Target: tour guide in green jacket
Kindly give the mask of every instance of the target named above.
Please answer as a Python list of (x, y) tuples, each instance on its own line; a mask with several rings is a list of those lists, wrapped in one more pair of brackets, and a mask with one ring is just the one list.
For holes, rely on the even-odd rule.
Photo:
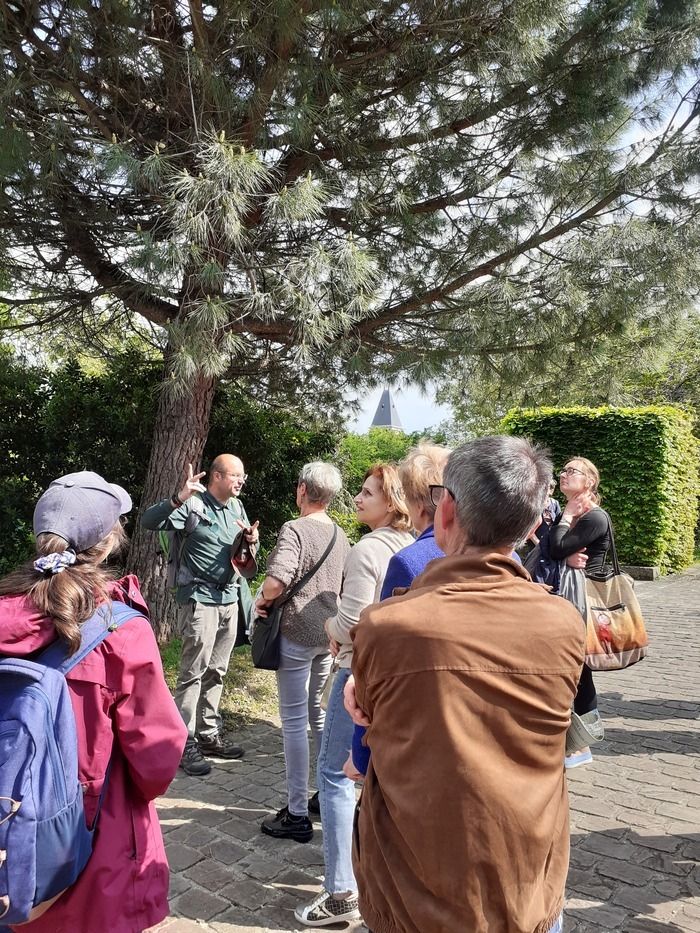
[(204, 471), (193, 476), (192, 465), (188, 466), (188, 477), (180, 492), (146, 510), (140, 520), (146, 529), (178, 532), (174, 547), (181, 548), (176, 597), (181, 613), (182, 654), (174, 698), (189, 733), (181, 764), (186, 774), (204, 776), (212, 769), (202, 754), (231, 759), (242, 757), (244, 749), (224, 740), (219, 728), (218, 710), (225, 676), (236, 637), (238, 621), (238, 589), (237, 576), (231, 564), (231, 545), (242, 532), (253, 550), (257, 547), (258, 538), (257, 521), (251, 528), (244, 508), (238, 498), (247, 477), (241, 459), (228, 453), (216, 457), (211, 466), (206, 488), (200, 481), (205, 475)]

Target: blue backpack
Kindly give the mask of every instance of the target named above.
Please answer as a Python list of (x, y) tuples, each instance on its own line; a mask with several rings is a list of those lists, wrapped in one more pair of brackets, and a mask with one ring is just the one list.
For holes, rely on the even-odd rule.
[(74, 883), (85, 866), (92, 851), (93, 837), (109, 774), (108, 768), (93, 825), (87, 828), (83, 807), (83, 791), (78, 779), (78, 753), (76, 724), (65, 676), (116, 629), (140, 613), (118, 601), (102, 607), (80, 627), (82, 645), (69, 659), (65, 643), (59, 638), (33, 660), (9, 658), (0, 659), (0, 925), (20, 924), (40, 915), (58, 895)]

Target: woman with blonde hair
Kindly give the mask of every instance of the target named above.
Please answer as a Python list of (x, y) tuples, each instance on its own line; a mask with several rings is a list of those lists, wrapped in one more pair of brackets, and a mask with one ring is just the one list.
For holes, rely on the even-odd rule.
[[(56, 479), (38, 501), (33, 515), (37, 557), (0, 580), (0, 653), (28, 673), (40, 664), (49, 683), (56, 669), (64, 672), (77, 735), (77, 781), (71, 771), (77, 795), (59, 814), (62, 830), (76, 845), (66, 845), (72, 860), (69, 873), (64, 863), (37, 873), (31, 919), (20, 928), (28, 933), (96, 933), (138, 933), (160, 922), (168, 913), (168, 865), (154, 801), (166, 791), (179, 766), (187, 732), (166, 685), (158, 649), (135, 576), (115, 580), (104, 564), (127, 543), (119, 517), (131, 511), (131, 500), (125, 490), (85, 470)], [(65, 730), (55, 732), (54, 745), (47, 745), (42, 767), (51, 775), (54, 794), (69, 783), (69, 746), (76, 746)], [(33, 814), (31, 797), (23, 809), (21, 798), (2, 822), (11, 827), (14, 812)], [(29, 779), (19, 783), (12, 796), (30, 795)], [(11, 911), (10, 897), (5, 895), (7, 924), (18, 923)], [(42, 890), (54, 875), (60, 876), (59, 890)], [(11, 870), (12, 854), (22, 859), (27, 852), (12, 852), (5, 863), (6, 872)], [(87, 836), (96, 825), (91, 854)], [(16, 893), (27, 895), (25, 880)], [(47, 834), (48, 819), (42, 821), (42, 834)], [(41, 857), (53, 850), (45, 843)], [(23, 754), (19, 746), (12, 756)], [(7, 677), (0, 686), (7, 690)]]
[[(557, 560), (566, 560), (570, 566), (591, 574), (603, 571), (607, 552), (610, 546), (610, 516), (600, 506), (599, 484), (600, 478), (598, 470), (591, 461), (583, 457), (575, 457), (567, 462), (559, 475), (560, 488), (567, 501), (564, 511), (549, 531), (549, 549), (551, 557)], [(598, 708), (596, 691), (591, 670), (584, 664), (574, 705), (571, 734), (579, 737), (579, 748), (572, 748), (565, 762), (567, 768), (573, 768), (592, 762), (588, 740), (595, 742), (603, 739), (603, 728)]]
[(354, 725), (343, 704), (343, 690), (351, 673), (352, 649), (351, 630), (358, 623), (362, 610), (379, 599), (390, 558), (413, 540), (409, 532), (411, 521), (396, 467), (388, 464), (376, 464), (365, 473), (361, 489), (354, 501), (358, 520), (370, 529), (350, 551), (344, 567), (343, 586), (337, 614), (325, 624), (332, 652), (336, 657), (338, 668), (329, 699), (317, 769), (325, 864), (324, 890), (308, 904), (294, 911), (297, 919), (308, 926), (324, 926), (359, 917), (357, 887), (352, 866), (352, 831), (355, 803), (355, 785), (342, 771), (351, 746)]
[(399, 465), (398, 472), (411, 522), (419, 537), (391, 558), (381, 593), (381, 600), (390, 597), (396, 588), (410, 586), (415, 576), (422, 572), (431, 560), (444, 556), (434, 540), (433, 525), (436, 507), (431, 494), (431, 486), (439, 486), (442, 482), (442, 473), (450, 453), (450, 448), (421, 441), (416, 447), (410, 449)]

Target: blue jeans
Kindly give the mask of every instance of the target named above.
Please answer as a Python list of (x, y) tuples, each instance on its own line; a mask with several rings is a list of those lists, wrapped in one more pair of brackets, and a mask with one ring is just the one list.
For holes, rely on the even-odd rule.
[(329, 700), (318, 762), (317, 775), (322, 824), (325, 867), (324, 887), (331, 895), (358, 891), (352, 867), (352, 833), (356, 796), (354, 783), (345, 776), (342, 769), (351, 748), (354, 725), (343, 704), (343, 690), (351, 673), (350, 669), (341, 668), (337, 672)]
[(326, 647), (309, 647), (301, 645), (282, 636), (280, 646), (281, 659), (277, 675), (280, 715), (282, 722), (289, 811), (294, 815), (307, 816), (308, 812), (309, 743), (307, 730), (310, 725), (317, 752), (320, 753), (325, 714), (320, 704), (323, 689), (331, 667), (331, 657)]

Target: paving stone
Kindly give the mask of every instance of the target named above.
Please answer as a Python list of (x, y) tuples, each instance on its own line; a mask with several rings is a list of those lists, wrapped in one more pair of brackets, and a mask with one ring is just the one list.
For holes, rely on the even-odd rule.
[(227, 909), (230, 905), (230, 901), (197, 887), (192, 887), (190, 890), (176, 899), (173, 906), (179, 914), (192, 920), (202, 920), (206, 921)]
[(207, 928), (202, 922), (181, 917), (173, 917), (164, 923), (168, 925), (160, 925), (152, 929), (147, 933), (154, 933), (154, 931), (166, 933), (203, 933)]
[(276, 899), (278, 895), (277, 891), (262, 884), (249, 880), (238, 880), (229, 884), (222, 892), (232, 903), (237, 904), (252, 910), (256, 910)]
[(194, 865), (185, 872), (185, 876), (198, 884), (206, 890), (216, 892), (225, 885), (230, 883), (232, 877), (230, 869), (227, 869), (222, 863), (212, 859), (204, 858)]
[(220, 832), (233, 837), (239, 840), (247, 840), (254, 839), (261, 835), (259, 826), (247, 821), (235, 817), (220, 824), (219, 828)]
[(218, 838), (202, 847), (202, 854), (207, 857), (212, 857), (226, 865), (231, 865), (238, 862), (250, 854), (248, 850), (236, 843), (224, 838), (218, 837)]
[(262, 882), (268, 882), (275, 878), (288, 869), (288, 864), (281, 861), (267, 858), (262, 855), (255, 853), (248, 853), (246, 857), (240, 860), (239, 867), (248, 875)]
[(186, 843), (190, 846), (196, 848), (200, 848), (217, 838), (217, 834), (211, 829), (194, 822), (188, 821), (188, 822), (174, 830), (169, 837), (169, 841), (173, 840)]
[[(584, 922), (584, 930), (589, 925), (598, 924), (601, 928), (609, 931), (612, 930), (620, 929), (627, 916), (626, 911), (607, 904), (598, 905), (586, 907), (584, 910), (575, 908), (570, 911), (571, 916)], [(567, 915), (570, 913), (567, 909)]]
[(212, 929), (218, 933), (251, 933), (268, 933), (269, 927), (259, 925), (260, 919), (257, 915), (242, 911), (240, 907), (236, 907), (231, 909), (210, 922)]
[(175, 842), (167, 845), (167, 853), (170, 866), (172, 871), (182, 871), (201, 859), (203, 855), (198, 850), (181, 843)]
[(188, 890), (191, 886), (191, 882), (184, 874), (177, 872), (171, 870), (169, 885), (169, 898), (171, 900)]

